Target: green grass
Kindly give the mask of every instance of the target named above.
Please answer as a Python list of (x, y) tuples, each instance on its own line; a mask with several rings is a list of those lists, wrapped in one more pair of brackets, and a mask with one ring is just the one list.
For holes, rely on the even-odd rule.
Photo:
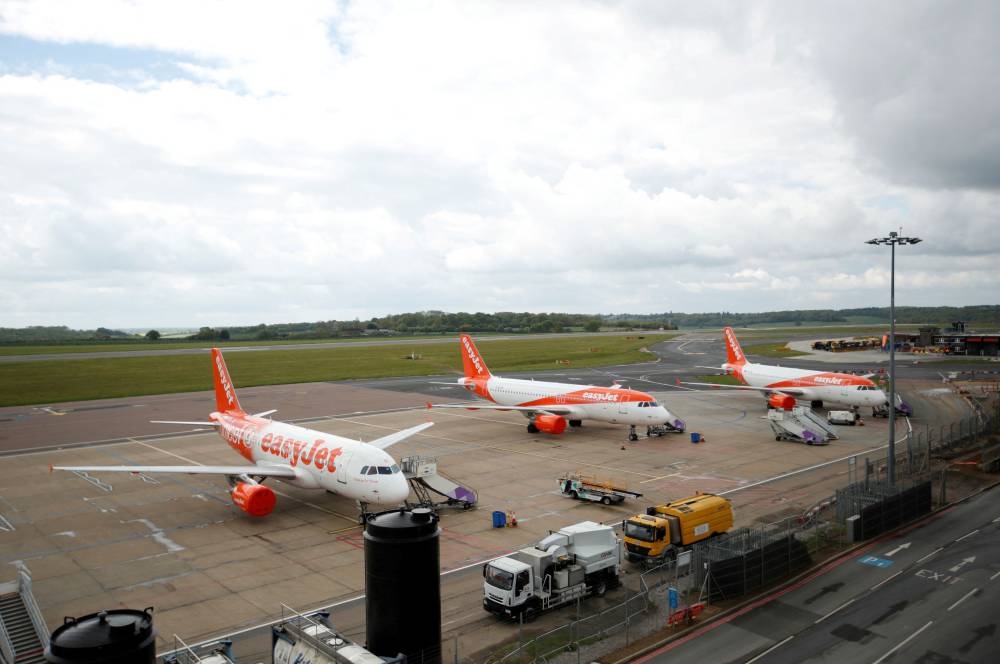
[[(158, 355), (137, 357), (52, 360), (0, 364), (0, 406), (24, 405), (206, 390), (212, 389), (211, 363), (207, 354), (193, 355)], [(457, 338), (454, 343), (385, 345), (230, 353), (225, 358), (236, 387), (369, 378), (462, 373)], [(672, 335), (628, 335), (551, 338), (535, 337), (513, 340), (478, 340), (477, 344), (493, 373), (634, 363), (651, 360), (651, 356), (638, 350)]]

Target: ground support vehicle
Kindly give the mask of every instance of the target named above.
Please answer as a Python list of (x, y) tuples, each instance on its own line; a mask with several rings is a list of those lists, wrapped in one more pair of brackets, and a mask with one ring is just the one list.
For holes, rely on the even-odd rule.
[(796, 406), (792, 410), (774, 409), (769, 409), (767, 415), (768, 422), (775, 436), (775, 440), (792, 440), (804, 442), (808, 445), (823, 445), (828, 444), (830, 438), (836, 438), (836, 435), (828, 424), (805, 407)]
[(637, 498), (643, 495), (616, 485), (611, 480), (576, 474), (565, 474), (558, 480), (560, 490), (563, 495), (570, 496), (575, 499), (599, 502), (605, 505), (618, 504), (630, 497)]
[(651, 426), (647, 426), (646, 433), (646, 437), (659, 437), (671, 433), (676, 433), (681, 434), (685, 432), (685, 427), (683, 426), (678, 427), (668, 423), (663, 423), (665, 424)]
[(618, 585), (621, 550), (621, 541), (610, 526), (585, 521), (552, 532), (532, 547), (524, 548), (486, 563), (483, 568), (484, 580), (483, 608), (498, 616), (529, 621), (543, 611), (572, 602), (589, 594), (601, 597), (607, 589)]
[(730, 530), (734, 521), (734, 513), (729, 499), (712, 494), (700, 493), (690, 497), (648, 508), (645, 514), (634, 515), (623, 522), (625, 556), (630, 562), (659, 563), (676, 558), (678, 553), (687, 549), (693, 544)]
[(854, 426), (859, 418), (858, 414), (852, 411), (842, 411), (830, 410), (827, 415), (827, 421), (829, 424), (840, 425), (847, 425)]

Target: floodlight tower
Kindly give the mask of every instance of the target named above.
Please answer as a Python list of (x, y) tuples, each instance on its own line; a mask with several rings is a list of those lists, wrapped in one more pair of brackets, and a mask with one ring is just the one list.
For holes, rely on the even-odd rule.
[(889, 414), (888, 475), (890, 487), (895, 485), (895, 418), (896, 414), (895, 393), (895, 324), (894, 301), (894, 284), (895, 246), (921, 243), (921, 238), (900, 236), (898, 232), (890, 232), (887, 237), (876, 238), (866, 241), (867, 244), (878, 245), (889, 245), (891, 249), (890, 292), (890, 325), (889, 348), (890, 355), (888, 404)]

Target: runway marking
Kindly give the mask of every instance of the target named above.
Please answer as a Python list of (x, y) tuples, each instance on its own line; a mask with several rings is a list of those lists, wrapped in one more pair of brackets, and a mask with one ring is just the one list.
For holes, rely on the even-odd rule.
[(90, 476), (86, 471), (70, 471), (74, 474), (106, 492), (112, 492), (114, 487), (110, 484), (98, 478)]
[(944, 547), (939, 547), (930, 553), (915, 562), (917, 563), (921, 563), (925, 560), (929, 558), (939, 552), (943, 550)]
[(150, 529), (153, 539), (164, 546), (168, 552), (173, 553), (185, 550), (185, 548), (173, 541), (165, 534), (164, 530), (155, 525), (152, 521), (144, 518), (131, 520), (129, 523), (140, 523), (146, 526)]
[(790, 635), (786, 637), (786, 638), (769, 648), (752, 659), (747, 661), (746, 664), (751, 664), (755, 662), (783, 645), (789, 641), (794, 638), (794, 635)]
[(880, 658), (872, 664), (879, 664), (891, 656), (891, 655), (904, 646), (911, 640), (917, 636), (933, 623), (933, 621), (929, 621), (922, 627)]
[(847, 606), (854, 602), (857, 598), (852, 598), (839, 606), (820, 618), (815, 621), (814, 620), (814, 624), (818, 624)]
[(896, 573), (888, 577), (882, 581), (875, 585), (870, 588), (870, 590), (874, 590), (887, 583), (907, 570), (901, 570)]
[(980, 590), (976, 588), (971, 591), (958, 600), (946, 610), (950, 611), (956, 607), (962, 602), (969, 597), (976, 593)]
[(2, 515), (0, 515), (0, 532), (12, 532), (17, 529)]

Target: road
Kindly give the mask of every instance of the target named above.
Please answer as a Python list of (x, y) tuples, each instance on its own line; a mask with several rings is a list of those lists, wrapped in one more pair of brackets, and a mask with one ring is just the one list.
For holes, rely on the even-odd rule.
[(803, 662), (913, 662), (966, 664), (996, 662), (1000, 644), (997, 623), (1000, 612), (1000, 505), (997, 500), (1000, 489), (993, 489), (937, 514), (921, 524), (890, 537), (880, 539), (828, 565), (804, 581), (756, 602), (747, 610), (734, 614), (636, 661), (663, 664), (734, 662), (769, 664), (797, 664)]

